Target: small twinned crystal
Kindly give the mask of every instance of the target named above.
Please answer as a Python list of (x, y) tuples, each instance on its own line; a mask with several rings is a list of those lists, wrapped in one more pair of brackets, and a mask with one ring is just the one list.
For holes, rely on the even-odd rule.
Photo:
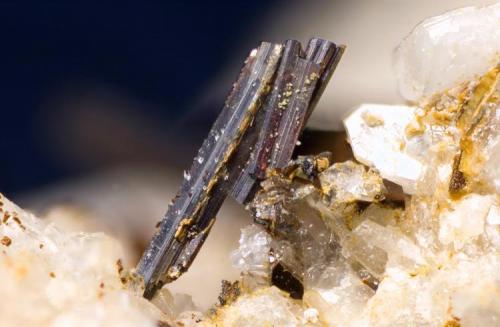
[(68, 234), (20, 209), (4, 198), (0, 197), (0, 326), (361, 326), (500, 326), (500, 225), (500, 7), (498, 3), (487, 7), (459, 9), (422, 22), (398, 47), (396, 64), (401, 92), (408, 102), (404, 105), (362, 104), (343, 121), (355, 161), (333, 162), (331, 153), (300, 157), (286, 165), (267, 170), (259, 190), (247, 205), (255, 222), (242, 230), (239, 247), (230, 255), (234, 266), (242, 272), (239, 281), (223, 281), (219, 303), (206, 313), (199, 313), (186, 296), (172, 296), (164, 287), (150, 302), (142, 298), (133, 273), (123, 269), (119, 258), (123, 256), (117, 243), (101, 234)]

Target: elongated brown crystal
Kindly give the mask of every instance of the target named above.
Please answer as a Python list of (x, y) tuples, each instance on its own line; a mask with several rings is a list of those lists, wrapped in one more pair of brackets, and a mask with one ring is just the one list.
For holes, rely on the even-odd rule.
[(137, 271), (145, 281), (145, 297), (151, 298), (162, 285), (176, 279), (188, 267), (205, 238), (227, 193), (222, 184), (228, 173), (226, 166), (239, 144), (242, 137), (251, 124), (254, 116), (261, 104), (275, 73), (281, 54), (282, 46), (277, 44), (264, 43), (250, 54), (233, 89), (228, 98), (225, 105), (198, 153), (190, 170), (186, 175), (180, 190), (168, 210), (148, 248), (143, 255), (137, 267)]

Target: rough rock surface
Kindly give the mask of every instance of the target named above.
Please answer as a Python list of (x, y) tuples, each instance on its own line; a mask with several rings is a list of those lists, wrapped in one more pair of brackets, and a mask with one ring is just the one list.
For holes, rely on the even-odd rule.
[(116, 241), (101, 233), (94, 234), (84, 233), (65, 233), (52, 224), (48, 224), (16, 206), (0, 194), (0, 278), (2, 286), (0, 288), (0, 326), (157, 326), (159, 322), (169, 321), (169, 317), (128, 287), (125, 271), (121, 263), (123, 256), (120, 246)]

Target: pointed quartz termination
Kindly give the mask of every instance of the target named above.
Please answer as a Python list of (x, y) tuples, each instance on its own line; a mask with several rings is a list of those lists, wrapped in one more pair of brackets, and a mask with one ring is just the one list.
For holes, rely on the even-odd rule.
[(416, 185), (423, 171), (423, 163), (410, 154), (407, 149), (410, 142), (405, 128), (413, 121), (417, 108), (399, 105), (362, 104), (344, 120), (345, 128), (356, 160), (368, 166), (376, 168), (383, 178), (402, 186), (406, 194), (414, 194), (416, 190)]
[(301, 48), (300, 43), (294, 40), (287, 41), (272, 92), (268, 97), (263, 108), (256, 119), (254, 131), (248, 138), (252, 138), (255, 145), (247, 165), (243, 167), (241, 175), (234, 185), (232, 192), (233, 197), (240, 203), (247, 203), (253, 196), (258, 188), (259, 183), (265, 176), (267, 168), (283, 168), (289, 163), (300, 134), (332, 75), (344, 50), (344, 46), (338, 46), (329, 41), (316, 38), (311, 39), (305, 52)]
[(227, 194), (227, 189), (222, 184), (229, 183), (227, 165), (237, 148), (244, 134), (251, 124), (272, 82), (282, 51), (282, 45), (263, 42), (259, 48), (251, 52), (226, 102), (224, 107), (199, 151), (189, 172), (185, 174), (185, 178), (180, 190), (160, 224), (158, 230), (137, 266), (137, 272), (144, 279), (145, 285), (144, 297), (149, 298), (164, 284), (176, 279), (187, 269), (206, 237), (214, 221), (215, 216)]

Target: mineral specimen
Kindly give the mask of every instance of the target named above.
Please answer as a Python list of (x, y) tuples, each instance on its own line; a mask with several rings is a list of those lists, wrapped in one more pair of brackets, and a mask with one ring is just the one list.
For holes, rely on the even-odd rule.
[[(122, 268), (117, 244), (101, 234), (64, 234), (51, 225), (45, 224), (0, 197), (0, 267), (1, 325), (68, 325), (299, 326), (500, 326), (500, 186), (500, 43), (500, 3), (488, 7), (460, 9), (423, 22), (399, 45), (397, 62), (402, 92), (411, 102), (406, 105), (361, 104), (344, 122), (355, 160), (334, 163), (330, 153), (302, 157), (276, 165), (265, 160), (260, 188), (247, 204), (255, 222), (242, 230), (239, 248), (230, 255), (234, 264), (241, 272), (241, 280), (233, 282), (224, 281), (218, 305), (205, 314), (196, 311), (185, 297), (172, 297), (164, 287), (150, 303), (140, 296), (143, 290), (134, 282), (135, 274)], [(220, 171), (206, 163), (225, 153), (235, 136), (250, 144), (260, 137), (258, 133), (246, 140), (235, 128), (231, 133), (214, 135), (203, 148), (208, 152), (198, 157), (194, 167), (207, 167), (208, 180), (194, 170), (186, 174), (184, 187), (199, 186), (197, 195), (186, 193), (173, 208), (192, 214), (208, 228), (212, 218), (190, 206), (212, 201), (206, 212), (212, 212), (227, 193), (242, 194), (218, 182)], [(178, 263), (178, 257), (164, 258), (162, 253), (181, 255), (195, 250), (206, 235), (202, 230), (190, 230), (191, 220), (184, 221), (174, 212), (172, 216), (179, 225), (178, 238), (194, 232), (193, 243), (184, 248), (176, 236), (166, 252), (159, 242), (153, 252), (155, 262)], [(327, 44), (313, 42), (305, 57), (334, 64)], [(244, 181), (238, 187), (259, 181), (245, 169), (236, 171), (229, 160), (222, 165), (230, 170), (231, 181)], [(301, 61), (295, 42), (288, 42), (281, 72)], [(310, 96), (309, 105), (314, 104), (327, 76), (322, 74)], [(223, 192), (208, 195), (202, 187), (218, 189), (224, 186)], [(271, 122), (275, 118), (255, 115), (256, 122)], [(395, 184), (404, 192), (397, 197), (391, 194)], [(253, 151), (247, 151), (249, 162), (260, 163), (250, 156)], [(330, 65), (322, 66), (315, 62), (328, 75)], [(159, 273), (142, 271), (149, 278)], [(277, 84), (287, 92), (287, 82)], [(217, 143), (218, 137), (230, 137), (223, 142)], [(275, 99), (276, 106), (288, 104)], [(19, 299), (22, 293), (22, 305), (11, 299)], [(305, 109), (300, 117), (308, 117)], [(296, 82), (306, 84), (307, 78)], [(239, 115), (234, 122), (242, 123)], [(288, 118), (279, 121), (288, 124)]]
[(309, 42), (307, 49), (304, 54), (298, 41), (292, 40), (286, 42), (279, 68), (274, 82), (274, 86), (254, 124), (253, 132), (247, 139), (251, 154), (238, 179), (234, 184), (232, 192), (233, 197), (240, 203), (246, 203), (251, 200), (258, 187), (259, 181), (263, 179), (268, 168), (284, 167), (291, 158), (300, 134), (332, 75), (343, 52), (344, 48), (325, 40), (313, 38)]

